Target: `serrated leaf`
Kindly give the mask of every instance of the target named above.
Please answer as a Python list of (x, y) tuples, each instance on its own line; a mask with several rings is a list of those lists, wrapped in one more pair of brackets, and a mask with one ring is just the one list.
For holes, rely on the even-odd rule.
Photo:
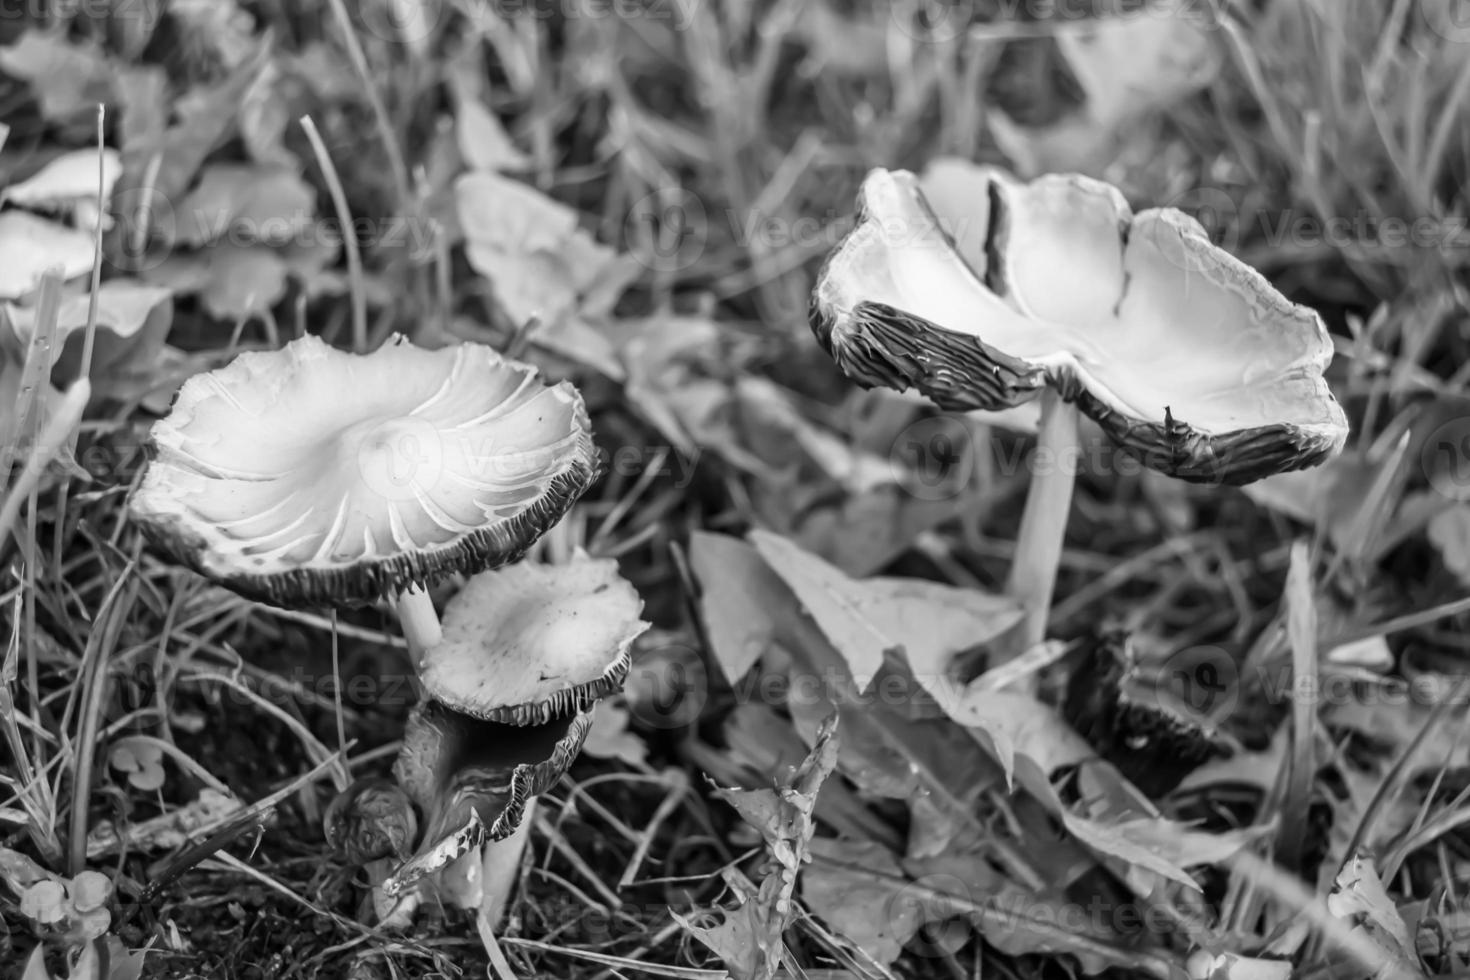
[(795, 912), (793, 896), (800, 867), (809, 859), (807, 851), (814, 831), (813, 814), (817, 795), (836, 764), (838, 718), (834, 715), (824, 722), (812, 752), (772, 790), (715, 789), (716, 794), (736, 808), (746, 822), (760, 831), (766, 842), (771, 861), (755, 895), (746, 898), (735, 910), (722, 910), (722, 920), (714, 926), (697, 925), (691, 918), (675, 915), (688, 932), (722, 957), (736, 980), (773, 980), (780, 968), (784, 947), (783, 934)]

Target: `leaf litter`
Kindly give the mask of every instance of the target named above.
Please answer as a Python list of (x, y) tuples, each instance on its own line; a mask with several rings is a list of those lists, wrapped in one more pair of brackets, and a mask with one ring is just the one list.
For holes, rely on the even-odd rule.
[[(658, 643), (640, 645), (644, 691), (600, 711), (586, 757), (560, 789), (503, 948), (527, 976), (582, 952), (589, 972), (722, 965), (732, 975), (961, 975), (1036, 963), (1160, 976), (1274, 977), (1340, 963), (1333, 941), (1308, 942), (1299, 906), (1263, 896), (1244, 856), (1271, 855), (1284, 818), (1305, 841), (1292, 869), (1389, 973), (1459, 970), (1465, 752), (1441, 706), (1458, 680), (1466, 568), (1463, 472), (1455, 467), (1466, 379), (1452, 318), (1424, 316), (1444, 287), (1398, 286), (1407, 249), (1367, 263), (1356, 248), (1296, 250), (1246, 235), (1238, 244), (1355, 338), (1333, 386), (1352, 395), (1362, 443), (1329, 466), (1233, 491), (1183, 489), (1098, 468), (1083, 473), (1057, 597), (1087, 593), (1028, 667), (1041, 688), (1025, 694), (976, 666), (1018, 611), (989, 587), (1004, 579), (1028, 425), (938, 415), (912, 401), (844, 390), (775, 296), (802, 296), (826, 243), (739, 241), (722, 215), (840, 226), (861, 171), (911, 154), (1005, 157), (1015, 170), (1076, 168), (1187, 201), (1221, 175), (1253, 175), (1231, 206), (1328, 213), (1342, 201), (1408, 214), (1355, 169), (1373, 159), (1416, 194), (1456, 143), (1419, 119), (1399, 133), (1344, 103), (1353, 86), (1258, 88), (1303, 58), (1243, 58), (1294, 32), (1373, 79), (1410, 73), (1396, 38), (1423, 51), (1425, 104), (1454, 106), (1456, 69), (1413, 18), (1392, 30), (1365, 8), (1279, 3), (1208, 29), (1165, 16), (1061, 28), (981, 20), (951, 33), (902, 4), (874, 13), (812, 4), (787, 42), (802, 58), (775, 57), (782, 12), (745, 9), (684, 25), (573, 18), (563, 31), (453, 11), (412, 38), (372, 0), (353, 40), (239, 4), (175, 3), (153, 16), (6, 33), (0, 67), (24, 95), (5, 146), (0, 229), (0, 425), (6, 447), (54, 443), (60, 466), (7, 465), (19, 539), (3, 616), (18, 669), (7, 675), (8, 737), (49, 774), (66, 773), (90, 618), (132, 555), (145, 580), (110, 667), (105, 787), (87, 801), (86, 869), (49, 863), (66, 796), (0, 766), (0, 816), (24, 832), (6, 841), (5, 940), (30, 977), (138, 977), (145, 947), (169, 977), (293, 945), (292, 969), (346, 961), (351, 976), (389, 976), (405, 962), (467, 972), (481, 965), (463, 927), (383, 941), (345, 928), (366, 896), (346, 872), (320, 865), (316, 782), (300, 785), (253, 851), (219, 827), (318, 762), (300, 735), (333, 729), (333, 694), (298, 682), (232, 705), (208, 694), (197, 665), (229, 663), (231, 691), (272, 684), (320, 658), (333, 624), (188, 598), (188, 582), (151, 563), (116, 508), (143, 430), (188, 373), (306, 329), (342, 338), (349, 273), (315, 168), (305, 167), (297, 119), (318, 119), (356, 214), (407, 232), (401, 246), (367, 232), (365, 288), (383, 328), (514, 341), (545, 371), (584, 383), (612, 473), (566, 531), (618, 554), (661, 619)], [(1201, 764), (1154, 798), (1138, 790), (1058, 709), (1060, 684), (1089, 670), (1074, 650), (1113, 615), (1155, 642), (1162, 678), (1192, 644), (1218, 644), (1242, 681), (1223, 722), (1248, 750)], [(1014, 68), (1000, 54), (1016, 30), (1050, 33), (1083, 98), (1051, 124), (997, 103), (984, 126), (972, 96)], [(674, 269), (643, 247), (640, 199), (691, 200), (705, 209), (695, 262)], [(367, 92), (343, 46), (355, 43), (372, 68), (424, 199), (396, 200)], [(355, 770), (379, 766), (403, 717), (393, 697), (349, 699)], [(372, 610), (337, 624), (350, 677), (379, 676), (395, 654)], [(189, 900), (140, 912), (128, 888), (199, 847), (225, 855), (181, 872)], [(957, 434), (959, 480), (933, 493), (910, 432)], [(1341, 175), (1297, 158), (1300, 130), (1369, 146), (1339, 153)], [(180, 741), (231, 794), (170, 765), (152, 740)], [(667, 764), (731, 787), (670, 797), (656, 774)], [(1282, 593), (1292, 540), (1315, 534), (1310, 574)], [(1171, 535), (1190, 535), (1176, 567), (1127, 565)], [(733, 854), (732, 812), (757, 834), (758, 855)], [(109, 106), (97, 211), (96, 104)], [(1304, 126), (1281, 125), (1303, 98), (1322, 100)], [(76, 432), (52, 432), (77, 402), (90, 404)], [(1252, 92), (1259, 105), (1219, 123), (1201, 105), (1229, 112)], [(89, 284), (99, 226), (105, 252), (99, 289)], [(619, 917), (612, 931), (587, 925), (602, 907)], [(1150, 928), (1120, 924), (1117, 909), (1141, 912)], [(612, 889), (636, 852), (641, 875)]]

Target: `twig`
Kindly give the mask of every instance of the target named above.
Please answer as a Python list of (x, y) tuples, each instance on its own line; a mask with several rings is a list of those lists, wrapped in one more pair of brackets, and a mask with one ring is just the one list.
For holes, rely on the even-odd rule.
[(670, 774), (673, 785), (655, 811), (643, 833), (639, 837), (634, 853), (619, 880), (618, 887), (624, 889), (633, 883), (642, 864), (659, 829), (682, 801), (689, 788), (687, 775), (679, 770), (671, 770)]
[(506, 945), (556, 954), (616, 968), (622, 968), (679, 980), (725, 980), (729, 975), (725, 970), (711, 970), (649, 964), (634, 960), (598, 953), (588, 950), (560, 947), (527, 939), (505, 937), (500, 941)]

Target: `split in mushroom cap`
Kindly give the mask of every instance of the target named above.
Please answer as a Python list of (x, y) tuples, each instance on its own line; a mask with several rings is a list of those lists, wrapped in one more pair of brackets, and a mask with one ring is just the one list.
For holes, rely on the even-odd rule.
[(998, 410), (1029, 402), (1049, 385), (1095, 420), (1116, 443), (1154, 469), (1196, 482), (1247, 483), (1274, 473), (1316, 465), (1343, 448), (1347, 421), (1322, 376), (1333, 350), (1324, 325), (1313, 311), (1287, 301), (1257, 272), (1211, 244), (1200, 224), (1175, 209), (1151, 209), (1134, 215), (1116, 188), (1081, 176), (1048, 176), (1024, 185), (991, 168), (951, 163), (951, 169), (926, 181), (947, 213), (938, 213), (911, 173), (874, 170), (863, 183), (858, 223), (826, 262), (813, 295), (811, 317), (814, 334), (849, 376), (868, 387), (917, 388), (943, 409)]
[(533, 726), (513, 726), (473, 718), (431, 700), (418, 707), (408, 722), (403, 749), (395, 766), (395, 777), (425, 813), (425, 829), (420, 850), (385, 883), (384, 890), (390, 897), (401, 894), (419, 879), (435, 873), (482, 846), (509, 838), (520, 826), (530, 800), (548, 790), (570, 766), (584, 742), (591, 723), (591, 713), (586, 711)]
[(419, 672), (427, 693), (451, 708), (482, 719), (520, 725), (544, 723), (551, 718), (576, 711), (621, 688), (629, 669), (631, 645), (650, 625), (640, 619), (642, 600), (632, 585), (620, 577), (616, 560), (591, 558), (579, 551), (569, 563), (550, 565), (522, 563), (473, 576), (444, 609), (442, 640), (424, 653)]
[(471, 573), (517, 559), (591, 485), (597, 469), (587, 413), (575, 387), (542, 383), (535, 369), (475, 343), (428, 351), (397, 338), (366, 356), (341, 352), (309, 334), (274, 352), (246, 352), (222, 369), (189, 379), (169, 416), (153, 426), (151, 459), (130, 509), (151, 539), (183, 563), (249, 597), (284, 606), (365, 602), (456, 572)]

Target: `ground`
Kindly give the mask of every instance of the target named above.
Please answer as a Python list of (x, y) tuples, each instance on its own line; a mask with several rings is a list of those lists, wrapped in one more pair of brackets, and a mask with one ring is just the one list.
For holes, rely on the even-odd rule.
[[(0, 975), (104, 978), (525, 976), (809, 977), (1124, 976), (1432, 976), (1464, 969), (1465, 793), (1463, 658), (1470, 629), (1470, 341), (1464, 289), (1470, 242), (1470, 35), (1458, 0), (1078, 4), (708, 0), (495, 4), (473, 0), (36, 2), (0, 16), (0, 251), (10, 269), (0, 337), (0, 424), (6, 445), (0, 681)], [(603, 474), (529, 559), (564, 563), (578, 547), (616, 560), (645, 603), (631, 671), (579, 759), (542, 800), (510, 916), (496, 933), (501, 965), (462, 910), (426, 908), (407, 932), (377, 929), (364, 876), (323, 840), (322, 815), (346, 777), (389, 776), (415, 695), (401, 630), (388, 607), (282, 611), (212, 584), (146, 539), (125, 506), (147, 460), (146, 439), (184, 378), (307, 332), (362, 350), (400, 332), (423, 346), (485, 342), (576, 384), (588, 406)], [(1021, 520), (1042, 469), (1032, 433), (853, 383), (813, 335), (808, 306), (823, 262), (853, 225), (859, 184), (873, 167), (922, 171), (946, 157), (992, 164), (1024, 177), (1073, 171), (1114, 184), (1134, 208), (1177, 207), (1289, 299), (1319, 312), (1336, 352), (1325, 376), (1349, 423), (1345, 447), (1308, 470), (1238, 486), (1187, 483), (1134, 464), (1089, 422), (1070, 504), (1048, 516), (1060, 555)], [(1014, 567), (1060, 565), (1040, 647), (1019, 686), (974, 687), (964, 707), (927, 685), (920, 654), (957, 655), (964, 681), (996, 665)], [(98, 134), (115, 157), (100, 243), (100, 281), (140, 287), (90, 308)], [(61, 158), (85, 161), (38, 195), (24, 183)], [(1056, 260), (1059, 296), (1092, 273)], [(184, 835), (140, 831), (168, 814), (187, 822)], [(105, 823), (129, 842), (121, 851), (98, 844)], [(48, 388), (40, 336), (57, 347)], [(851, 679), (869, 654), (874, 685)]]

